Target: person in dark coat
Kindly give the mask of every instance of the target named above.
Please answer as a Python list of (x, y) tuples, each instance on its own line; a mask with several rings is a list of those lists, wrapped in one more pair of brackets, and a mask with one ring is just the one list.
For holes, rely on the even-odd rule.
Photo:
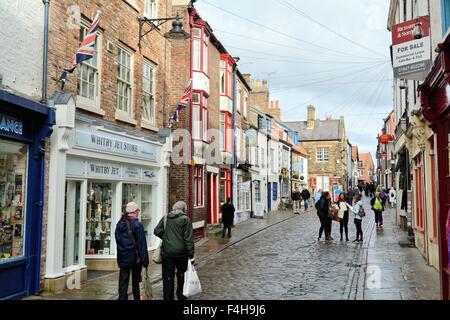
[(331, 202), (331, 195), (327, 192), (323, 192), (320, 199), (316, 204), (317, 213), (320, 220), (321, 226), (319, 230), (319, 235), (318, 240), (320, 240), (324, 231), (325, 231), (325, 236), (327, 241), (332, 240), (331, 233), (332, 220), (330, 216)]
[(174, 300), (174, 284), (175, 272), (177, 277), (177, 288), (176, 292), (178, 300), (188, 300), (183, 294), (184, 277), (188, 264), (188, 259), (194, 260), (194, 240), (192, 223), (186, 214), (187, 208), (186, 202), (180, 201), (175, 203), (171, 211), (166, 217), (161, 219), (159, 223), (154, 230), (154, 234), (162, 240), (161, 250), (162, 262), (162, 267), (163, 289), (164, 300)]
[(300, 191), (297, 189), (292, 193), (293, 207), (294, 214), (300, 214), (300, 202), (302, 198)]
[(309, 210), (308, 209), (308, 201), (311, 197), (311, 195), (307, 188), (305, 187), (302, 192), (301, 195), (302, 198), (304, 202), (305, 211)]
[(222, 218), (223, 228), (222, 238), (225, 238), (226, 230), (228, 230), (228, 237), (231, 238), (231, 229), (233, 225), (234, 221), (234, 217), (235, 209), (232, 203), (231, 202), (231, 198), (228, 198), (226, 203), (221, 207)]
[(142, 267), (148, 268), (149, 263), (147, 243), (143, 226), (137, 217), (140, 210), (136, 203), (132, 202), (126, 206), (125, 212), (117, 224), (115, 232), (115, 236), (117, 247), (117, 262), (120, 269), (119, 280), (119, 300), (128, 300), (128, 289), (130, 274), (132, 275), (132, 287), (134, 300), (140, 300), (140, 296), (139, 283), (142, 281), (141, 276)]

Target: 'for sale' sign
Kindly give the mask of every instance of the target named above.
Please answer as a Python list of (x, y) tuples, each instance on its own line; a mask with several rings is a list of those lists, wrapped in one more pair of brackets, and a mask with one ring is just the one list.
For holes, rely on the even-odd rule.
[[(393, 59), (394, 77), (399, 79), (418, 80), (424, 80), (432, 65), (431, 54), (430, 25), (428, 16), (426, 16), (392, 26), (392, 53)], [(419, 39), (415, 39), (413, 32), (416, 27), (419, 28), (419, 25), (422, 37)]]

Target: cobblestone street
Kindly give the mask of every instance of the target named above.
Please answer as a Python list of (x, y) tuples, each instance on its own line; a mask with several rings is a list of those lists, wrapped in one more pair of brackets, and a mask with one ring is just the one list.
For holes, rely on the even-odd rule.
[[(263, 220), (251, 219), (234, 227), (232, 240), (214, 236), (196, 244), (197, 269), (204, 292), (193, 300), (348, 300), (382, 300), (421, 299), (432, 300), (439, 299), (439, 289), (438, 274), (436, 270), (427, 266), (417, 249), (399, 246), (399, 242), (404, 242), (407, 235), (396, 226), (394, 212), (390, 208), (384, 215), (384, 228), (380, 230), (374, 229), (374, 218), (367, 197), (364, 201), (367, 215), (363, 222), (364, 244), (357, 244), (352, 242), (355, 238), (355, 227), (351, 218), (349, 225), (349, 242), (340, 242), (339, 223), (333, 222), (333, 242), (317, 241), (319, 222), (315, 211), (303, 212), (298, 216), (288, 212), (276, 212)], [(87, 281), (79, 290), (67, 290), (58, 294), (45, 294), (30, 299), (106, 300), (117, 299), (117, 290), (118, 272)], [(151, 264), (150, 269), (154, 285), (153, 290), (155, 300), (162, 300), (161, 266)], [(377, 275), (380, 281), (374, 283)]]
[[(340, 242), (339, 224), (333, 221), (333, 242), (317, 241), (319, 223), (315, 212), (303, 213), (267, 229), (234, 245), (210, 258), (207, 265), (202, 261), (197, 268), (204, 292), (194, 299), (245, 299), (249, 300), (258, 299), (292, 300), (365, 299), (439, 299), (438, 272), (427, 265), (415, 248), (403, 248), (398, 244), (401, 231), (393, 225), (394, 213), (388, 210), (385, 214), (385, 228), (378, 232), (374, 227), (373, 213), (369, 209), (368, 199), (365, 201), (367, 216), (363, 223), (365, 238), (364, 244), (356, 244), (351, 241), (355, 239), (355, 229), (352, 219), (349, 223), (350, 242)], [(381, 281), (379, 286), (366, 284), (366, 271), (369, 264), (371, 270), (379, 270)], [(155, 298), (161, 299), (161, 286), (155, 288)], [(375, 257), (383, 257), (381, 261)]]

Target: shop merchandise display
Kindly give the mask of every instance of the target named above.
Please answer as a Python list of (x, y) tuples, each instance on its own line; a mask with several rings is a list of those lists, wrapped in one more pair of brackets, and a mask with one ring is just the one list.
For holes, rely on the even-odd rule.
[(0, 162), (0, 263), (22, 256), (23, 256), (24, 236), (23, 198), (23, 190), (25, 166), (25, 157), (14, 154), (1, 155)]
[(88, 197), (86, 229), (86, 251), (87, 255), (110, 255), (112, 212), (112, 188), (111, 184), (94, 183), (90, 183), (90, 185)]

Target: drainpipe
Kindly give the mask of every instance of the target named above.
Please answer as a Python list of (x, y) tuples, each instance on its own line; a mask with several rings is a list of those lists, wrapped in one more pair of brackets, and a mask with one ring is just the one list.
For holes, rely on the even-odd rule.
[(237, 107), (236, 103), (237, 91), (237, 62), (240, 60), (237, 58), (235, 58), (236, 61), (233, 66), (233, 100), (232, 104), (233, 114), (232, 130), (233, 134), (233, 138), (232, 140), (233, 144), (232, 149), (233, 153), (232, 157), (233, 161), (232, 166), (232, 184), (233, 188), (232, 195), (232, 202), (234, 203), (236, 210), (238, 206), (237, 202), (237, 196), (235, 196), (239, 190), (237, 190), (237, 158), (236, 149), (237, 151), (236, 144), (236, 111)]
[(42, 91), (42, 102), (43, 104), (47, 104), (47, 95), (48, 73), (48, 46), (49, 24), (49, 17), (50, 1), (52, 0), (43, 0), (44, 6), (45, 6), (44, 29), (44, 37), (43, 60), (43, 68)]

